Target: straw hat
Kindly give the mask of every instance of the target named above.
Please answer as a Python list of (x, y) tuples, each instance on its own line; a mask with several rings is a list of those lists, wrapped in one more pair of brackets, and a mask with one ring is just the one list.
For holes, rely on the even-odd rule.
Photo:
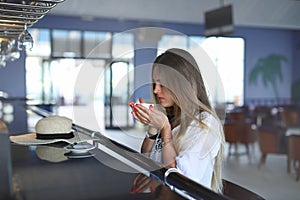
[(40, 119), (35, 126), (35, 133), (32, 133), (15, 136), (10, 136), (10, 140), (15, 143), (23, 145), (34, 145), (49, 144), (59, 142), (66, 142), (71, 144), (88, 141), (89, 140), (93, 140), (89, 136), (72, 130), (72, 120), (66, 117), (55, 115), (53, 115)]

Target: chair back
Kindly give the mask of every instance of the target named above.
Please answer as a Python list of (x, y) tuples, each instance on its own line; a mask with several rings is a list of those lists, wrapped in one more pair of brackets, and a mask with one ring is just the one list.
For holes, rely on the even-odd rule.
[(239, 132), (238, 130), (239, 128), (236, 123), (228, 123), (224, 124), (224, 131), (225, 137), (225, 141), (229, 143), (237, 143), (239, 140)]
[(277, 138), (275, 133), (269, 130), (259, 130), (257, 135), (258, 139), (259, 146), (262, 153), (276, 153), (277, 151)]
[(287, 127), (290, 126), (295, 126), (299, 125), (299, 115), (297, 111), (295, 110), (284, 110), (280, 112), (280, 114), (281, 120), (283, 125)]
[(240, 143), (247, 144), (251, 144), (255, 142), (256, 140), (256, 131), (252, 129), (252, 124), (250, 123), (244, 123), (241, 128), (241, 132), (239, 140), (240, 140)]
[(231, 122), (244, 122), (245, 120), (245, 113), (241, 112), (229, 112), (231, 113), (227, 113), (227, 119)]

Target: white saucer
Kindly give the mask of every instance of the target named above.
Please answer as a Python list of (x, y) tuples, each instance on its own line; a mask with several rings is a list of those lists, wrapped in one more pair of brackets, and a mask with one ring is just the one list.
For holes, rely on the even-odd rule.
[(71, 151), (72, 152), (65, 153), (64, 156), (66, 156), (68, 158), (86, 158), (94, 156), (95, 154), (87, 152), (85, 153), (77, 154), (79, 153), (74, 153)]
[(87, 153), (91, 150), (95, 148), (96, 147), (90, 144), (85, 142), (86, 143), (79, 143), (74, 145), (72, 144), (65, 147), (65, 149), (70, 151), (74, 154), (82, 154)]

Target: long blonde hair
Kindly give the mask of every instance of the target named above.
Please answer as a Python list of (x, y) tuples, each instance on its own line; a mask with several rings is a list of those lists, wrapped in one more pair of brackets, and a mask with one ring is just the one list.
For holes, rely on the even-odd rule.
[[(165, 109), (172, 127), (173, 128), (181, 124), (178, 133), (174, 136), (173, 141), (177, 152), (181, 151), (184, 136), (188, 127), (192, 121), (197, 121), (203, 128), (209, 128), (202, 121), (200, 117), (196, 117), (202, 112), (206, 112), (212, 115), (222, 124), (212, 108), (209, 100), (207, 94), (203, 79), (198, 66), (192, 55), (186, 51), (181, 49), (174, 49), (174, 48), (166, 51), (155, 59), (152, 70), (157, 69), (160, 77), (160, 83), (169, 93), (171, 95), (174, 102), (174, 106)], [(220, 127), (220, 135), (222, 143), (221, 147), (215, 159), (215, 161), (211, 188), (217, 192), (222, 192), (222, 177), (221, 173), (222, 169), (222, 160), (224, 137), (223, 129)], [(156, 103), (158, 103), (158, 97), (153, 93)], [(153, 89), (155, 87), (154, 82)]]

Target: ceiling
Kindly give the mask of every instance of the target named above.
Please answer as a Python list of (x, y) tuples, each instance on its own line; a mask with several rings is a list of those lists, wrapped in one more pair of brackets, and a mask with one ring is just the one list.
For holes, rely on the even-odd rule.
[(195, 23), (203, 23), (204, 19), (204, 12), (210, 10), (218, 8), (222, 5), (233, 4), (233, 17), (235, 25), (256, 27), (283, 28), (300, 30), (300, 0), (90, 0), (86, 1), (78, 0), (65, 0), (65, 2), (59, 4), (48, 13), (51, 14), (87, 17), (90, 19), (94, 17), (108, 18), (112, 18), (120, 20), (130, 19), (134, 20), (138, 20), (142, 22), (153, 22), (157, 23), (161, 21), (168, 22)]

